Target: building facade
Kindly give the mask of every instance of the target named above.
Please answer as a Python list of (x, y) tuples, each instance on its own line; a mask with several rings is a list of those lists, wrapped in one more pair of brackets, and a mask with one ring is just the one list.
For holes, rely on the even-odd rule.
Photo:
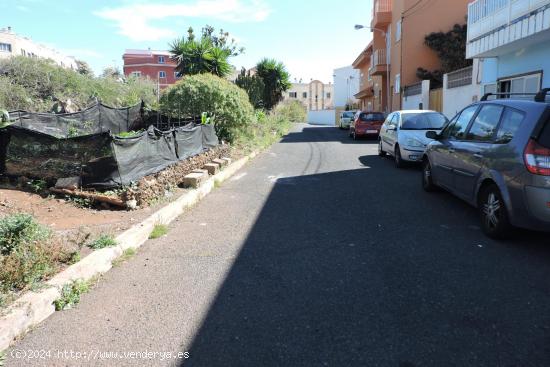
[(360, 72), (352, 66), (347, 66), (341, 68), (335, 69), (333, 75), (334, 97), (334, 105), (336, 109), (345, 109), (346, 106), (352, 106), (357, 105), (358, 101), (355, 96), (360, 90)]
[(334, 109), (334, 104), (333, 100), (334, 96), (334, 85), (331, 83), (325, 84), (318, 80), (314, 80), (309, 83), (293, 83), (291, 87), (283, 96), (283, 100), (296, 100), (301, 102), (308, 111), (312, 111), (329, 110)]
[[(374, 0), (373, 5), (372, 20), (370, 26), (373, 36), (372, 42), (355, 61), (354, 66), (364, 73), (368, 64), (369, 75), (362, 79), (367, 87), (361, 89), (359, 96), (369, 104), (369, 84), (378, 84), (381, 90), (380, 99), (380, 110), (388, 112), (401, 109), (403, 104), (403, 92), (405, 88), (417, 86), (421, 81), (417, 76), (417, 69), (422, 68), (430, 71), (440, 69), (441, 65), (436, 53), (424, 44), (425, 36), (433, 32), (446, 32), (452, 29), (455, 24), (465, 24), (469, 0)], [(369, 77), (378, 77), (378, 83), (374, 79), (369, 81)], [(374, 97), (370, 102), (374, 105)]]
[(385, 75), (379, 71), (376, 71), (372, 66), (374, 62), (373, 57), (374, 47), (372, 41), (361, 53), (356, 59), (353, 64), (353, 67), (358, 70), (360, 79), (359, 87), (359, 91), (355, 94), (355, 98), (359, 101), (359, 109), (367, 111), (387, 112), (387, 94), (385, 93), (386, 89), (383, 88), (383, 83), (386, 83), (387, 80)]
[(176, 70), (177, 63), (171, 58), (171, 54), (167, 51), (151, 50), (133, 50), (126, 50), (123, 56), (123, 60), (124, 64), (123, 69), (124, 75), (128, 77), (132, 76), (137, 77), (147, 78), (157, 83), (161, 89), (173, 84), (177, 82), (180, 78)]
[(31, 38), (16, 34), (10, 27), (0, 29), (0, 58), (8, 58), (14, 56), (22, 56), (36, 58), (50, 59), (60, 66), (75, 70), (77, 69), (77, 64), (74, 57), (65, 55), (62, 53), (52, 48), (40, 44), (33, 41)]
[(550, 86), (550, 0), (477, 0), (471, 2), (468, 7), (468, 22), (467, 57), (479, 60), (482, 64), (482, 74), (483, 92), (516, 93), (536, 93), (542, 88)]

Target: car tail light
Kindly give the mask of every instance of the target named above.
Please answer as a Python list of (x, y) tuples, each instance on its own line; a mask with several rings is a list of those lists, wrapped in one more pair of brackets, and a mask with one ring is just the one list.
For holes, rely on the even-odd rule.
[(533, 139), (530, 139), (524, 153), (524, 158), (526, 166), (529, 172), (539, 175), (550, 176), (550, 149), (542, 146)]

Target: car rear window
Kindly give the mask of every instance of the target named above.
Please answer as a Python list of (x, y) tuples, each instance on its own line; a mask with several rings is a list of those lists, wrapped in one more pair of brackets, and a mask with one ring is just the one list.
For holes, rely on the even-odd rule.
[(442, 129), (444, 125), (448, 122), (447, 118), (443, 115), (439, 113), (402, 113), (402, 123), (401, 130), (437, 130)]
[(515, 134), (519, 129), (524, 119), (525, 115), (521, 112), (510, 108), (506, 108), (499, 129), (497, 133), (496, 142), (498, 144), (507, 144), (514, 138)]
[(381, 121), (385, 120), (385, 117), (383, 113), (362, 113), (361, 116), (361, 120), (364, 121)]
[(547, 148), (550, 148), (550, 121), (546, 121), (546, 123), (537, 142), (541, 145)]
[(345, 112), (344, 114), (343, 112), (343, 117), (346, 118), (353, 118), (354, 114), (353, 112)]

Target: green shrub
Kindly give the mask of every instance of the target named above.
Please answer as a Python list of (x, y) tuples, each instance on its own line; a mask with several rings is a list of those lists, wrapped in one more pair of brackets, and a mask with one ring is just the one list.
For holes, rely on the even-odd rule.
[(307, 117), (307, 113), (306, 109), (302, 103), (298, 101), (286, 101), (277, 105), (274, 110), (274, 114), (282, 116), (290, 121), (295, 123), (300, 122), (305, 122)]
[(210, 74), (188, 75), (180, 81), (167, 89), (161, 99), (161, 107), (164, 112), (174, 117), (196, 117), (201, 116), (203, 112), (208, 112), (215, 123), (217, 135), (222, 139), (233, 142), (238, 134), (249, 124), (254, 121), (254, 110), (245, 91), (226, 80)]
[(88, 247), (95, 250), (109, 247), (113, 247), (117, 245), (117, 243), (115, 239), (110, 235), (106, 235), (104, 234), (99, 237), (89, 244)]
[(94, 103), (96, 98), (100, 100), (107, 105), (115, 107), (122, 107), (137, 104), (143, 99), (146, 103), (154, 104), (157, 100), (154, 91), (156, 87), (152, 81), (140, 78), (129, 78), (122, 82), (113, 78), (96, 77), (89, 75), (84, 75), (72, 70), (63, 68), (48, 60), (30, 58), (20, 56), (0, 60), (0, 69), (3, 73), (0, 77), (0, 106), (8, 110), (15, 110), (19, 109), (38, 112), (45, 112), (50, 110), (54, 103), (54, 97), (63, 100), (70, 99), (76, 107), (83, 109)]
[(0, 254), (6, 256), (22, 245), (26, 244), (30, 244), (37, 241), (48, 239), (51, 233), (44, 227), (37, 223), (31, 215), (25, 214), (14, 214), (0, 219)]

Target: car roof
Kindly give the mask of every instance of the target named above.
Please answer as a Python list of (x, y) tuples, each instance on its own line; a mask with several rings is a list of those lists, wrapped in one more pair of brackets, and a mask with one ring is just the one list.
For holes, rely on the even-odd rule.
[(440, 112), (432, 110), (416, 110), (410, 109), (412, 110), (401, 110), (395, 111), (393, 112), (404, 113), (440, 113)]

